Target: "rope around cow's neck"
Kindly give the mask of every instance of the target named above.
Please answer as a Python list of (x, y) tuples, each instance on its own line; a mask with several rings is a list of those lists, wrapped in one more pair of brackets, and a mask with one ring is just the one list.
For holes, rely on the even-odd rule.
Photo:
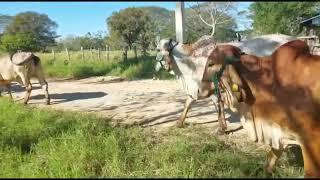
[(226, 125), (224, 112), (223, 103), (221, 99), (220, 84), (221, 83), (219, 83), (224, 70), (225, 70), (226, 66), (226, 65), (231, 64), (234, 62), (239, 61), (239, 59), (234, 57), (225, 57), (224, 62), (218, 72), (216, 72), (212, 78), (212, 80), (214, 84), (214, 93), (218, 99), (218, 110), (219, 116), (218, 114), (219, 121), (218, 119), (220, 126), (220, 130), (219, 128), (220, 133), (225, 133), (226, 127), (227, 129)]
[(225, 56), (224, 62), (218, 72), (216, 72), (212, 78), (212, 80), (214, 84), (214, 93), (218, 98), (219, 101), (221, 97), (220, 96), (220, 92), (219, 83), (222, 75), (226, 67), (226, 65), (227, 65), (231, 64), (240, 60), (239, 58), (231, 57), (227, 56), (226, 58)]
[(170, 39), (169, 42), (169, 46), (168, 53), (169, 51), (169, 56), (172, 55), (172, 52), (175, 47), (179, 44), (179, 42), (175, 42), (177, 43), (173, 45), (172, 42), (174, 40)]

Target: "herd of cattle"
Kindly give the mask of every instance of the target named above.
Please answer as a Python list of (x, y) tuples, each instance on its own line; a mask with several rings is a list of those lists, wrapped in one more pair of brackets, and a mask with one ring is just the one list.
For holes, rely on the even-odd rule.
[[(254, 142), (263, 142), (271, 146), (266, 167), (268, 172), (272, 171), (282, 152), (290, 145), (299, 145), (302, 149), (305, 177), (320, 177), (320, 70), (320, 56), (310, 54), (308, 45), (304, 42), (293, 37), (282, 35), (268, 35), (249, 40), (244, 42), (217, 44), (210, 38), (205, 37), (192, 44), (182, 44), (169, 39), (162, 39), (157, 46), (158, 53), (157, 59), (161, 67), (169, 71), (173, 71), (181, 80), (188, 95), (184, 110), (178, 123), (181, 126), (191, 105), (195, 100), (206, 98), (212, 95), (217, 96), (220, 108), (224, 105), (240, 115), (242, 125)], [(224, 132), (226, 126), (219, 111), (220, 130)]]
[[(192, 44), (184, 44), (176, 42), (171, 39), (163, 39), (158, 42), (157, 48), (158, 52), (157, 56), (158, 66), (174, 73), (181, 81), (188, 96), (185, 105), (184, 109), (178, 122), (178, 126), (183, 126), (188, 111), (196, 100), (213, 97), (217, 100), (219, 108), (219, 133), (225, 133), (227, 128), (224, 117), (224, 106), (239, 114), (242, 125), (252, 140), (256, 142), (262, 142), (268, 144), (271, 148), (266, 167), (268, 172), (272, 172), (277, 161), (284, 150), (290, 145), (299, 145), (302, 149), (305, 177), (320, 177), (320, 79), (320, 56), (311, 55), (307, 44), (293, 37), (278, 34), (262, 36), (242, 42), (235, 42), (219, 44), (210, 37), (205, 36)], [(0, 85), (6, 87), (11, 97), (10, 85), (12, 81), (18, 81), (26, 87), (25, 105), (28, 102), (32, 88), (30, 78), (36, 75), (44, 91), (46, 99), (46, 104), (50, 104), (50, 97), (48, 91), (48, 85), (45, 79), (39, 58), (32, 53), (21, 52), (0, 58)]]

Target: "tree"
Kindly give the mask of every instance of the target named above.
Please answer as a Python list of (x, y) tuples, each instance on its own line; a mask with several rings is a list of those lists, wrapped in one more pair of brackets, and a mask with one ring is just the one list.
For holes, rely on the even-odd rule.
[[(138, 43), (138, 41), (145, 43), (146, 42), (142, 42), (147, 39), (146, 37), (146, 33), (144, 32), (148, 32), (148, 27), (150, 27), (146, 24), (150, 23), (150, 17), (140, 9), (136, 8), (126, 8), (126, 9), (113, 13), (107, 20), (107, 22), (109, 29), (110, 34), (117, 34), (121, 36), (121, 40), (124, 41), (125, 45), (124, 50), (124, 56), (126, 56), (128, 48), (132, 49), (134, 44), (134, 43)], [(124, 57), (125, 59), (128, 57)]]
[(36, 38), (33, 34), (29, 33), (17, 33), (13, 35), (9, 34), (4, 34), (1, 38), (1, 44), (0, 48), (5, 51), (10, 53), (14, 53), (18, 51), (18, 50), (27, 51), (37, 51), (39, 47), (36, 43)]
[(105, 32), (101, 31), (99, 31), (97, 32), (92, 35), (90, 40), (92, 41), (92, 48), (104, 48), (105, 46)]
[(214, 31), (214, 34), (215, 40), (224, 42), (233, 40), (235, 35), (235, 31), (234, 30), (236, 27), (235, 19), (232, 16), (225, 13), (220, 13), (220, 19), (225, 19), (226, 21), (220, 24), (218, 22), (215, 26), (215, 29), (213, 30), (211, 26), (206, 25), (201, 19), (199, 16), (203, 16), (202, 19), (210, 19), (210, 14), (204, 12), (200, 15), (199, 14), (199, 9), (204, 10), (200, 8), (203, 6), (208, 6), (204, 3), (202, 3), (193, 6), (189, 6), (189, 8), (185, 9), (186, 21), (186, 41), (189, 42), (193, 42), (200, 38), (201, 36), (211, 34), (212, 36), (213, 31)]
[(206, 2), (204, 3), (197, 3), (197, 5), (191, 7), (196, 13), (197, 15), (203, 23), (207, 26), (211, 28), (211, 32), (210, 36), (214, 36), (216, 32), (217, 27), (230, 22), (233, 21), (233, 17), (229, 14), (236, 10), (236, 3), (234, 2)]
[(312, 16), (316, 15), (319, 4), (316, 2), (253, 2), (249, 8), (251, 14), (250, 16), (253, 21), (253, 28), (256, 33), (259, 34), (280, 33), (294, 35), (298, 34), (300, 30), (299, 23), (301, 20), (312, 17)]
[[(174, 12), (164, 8), (154, 6), (150, 6), (148, 7), (139, 7), (135, 8), (138, 9), (142, 11), (150, 17), (147, 21), (149, 25), (146, 27), (151, 30), (149, 30), (145, 31), (145, 34), (141, 37), (138, 38), (138, 42), (139, 41), (144, 38), (146, 40), (151, 41), (149, 42), (143, 41), (143, 44), (139, 43), (135, 43), (142, 51), (144, 54), (144, 50), (148, 47), (155, 48), (156, 44), (155, 40), (158, 35), (161, 38), (166, 38), (168, 37), (175, 38), (175, 16)], [(106, 39), (106, 43), (114, 49), (122, 49), (126, 44), (123, 39), (121, 35), (118, 34), (120, 33), (115, 33), (114, 31), (110, 32), (109, 30), (109, 34)]]
[(77, 51), (81, 49), (82, 46), (84, 49), (88, 49), (92, 48), (96, 49), (97, 48), (101, 48), (99, 49), (105, 48), (105, 36), (103, 32), (101, 31), (96, 32), (98, 33), (92, 33), (88, 32), (86, 35), (82, 36), (78, 36), (70, 35), (59, 41), (56, 47), (56, 49), (60, 50), (64, 50), (64, 48), (68, 48), (70, 50)]
[(54, 44), (57, 37), (55, 30), (57, 28), (57, 24), (53, 21), (45, 14), (41, 14), (34, 12), (22, 12), (24, 13), (20, 13), (13, 17), (12, 21), (6, 26), (5, 33), (6, 34), (12, 35), (21, 34), (32, 34), (32, 36), (36, 39), (36, 43), (37, 47), (43, 49), (47, 46)]
[[(152, 22), (153, 32), (154, 30), (154, 35), (153, 40), (155, 40), (156, 36), (160, 36), (160, 38), (165, 38), (170, 37), (174, 39), (175, 37), (175, 12), (173, 11), (168, 10), (164, 8), (152, 6), (148, 7), (141, 7), (140, 9), (142, 10), (150, 16), (150, 22)], [(154, 41), (152, 41), (153, 46), (154, 45)]]
[(123, 37), (116, 31), (114, 31), (110, 33), (105, 39), (106, 44), (111, 47), (111, 48), (115, 50), (119, 50), (123, 48), (126, 44), (123, 39)]
[(147, 55), (147, 50), (149, 47), (152, 41), (154, 40), (155, 36), (155, 24), (151, 22), (150, 16), (146, 15), (144, 20), (145, 22), (143, 26), (142, 28), (141, 26), (141, 31), (139, 35), (137, 43), (141, 49), (144, 56)]

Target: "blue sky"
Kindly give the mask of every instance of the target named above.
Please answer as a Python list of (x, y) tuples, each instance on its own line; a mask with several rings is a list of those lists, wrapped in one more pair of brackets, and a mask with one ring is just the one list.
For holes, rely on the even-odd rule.
[[(18, 13), (28, 11), (34, 11), (40, 13), (44, 13), (48, 15), (50, 19), (54, 21), (58, 24), (57, 33), (58, 35), (62, 35), (62, 37), (69, 35), (83, 35), (88, 32), (107, 31), (106, 18), (110, 16), (112, 12), (127, 8), (128, 7), (156, 6), (162, 7), (170, 10), (174, 10), (176, 6), (176, 2), (172, 1), (164, 2), (166, 1), (158, 1), (154, 2), (150, 1), (146, 2), (139, 1), (124, 2), (126, 1), (110, 2), (50, 2), (0, 2), (0, 14), (12, 15), (16, 15)], [(243, 9), (247, 8), (251, 2), (241, 2), (240, 8)], [(189, 3), (191, 2), (186, 2), (186, 7)]]

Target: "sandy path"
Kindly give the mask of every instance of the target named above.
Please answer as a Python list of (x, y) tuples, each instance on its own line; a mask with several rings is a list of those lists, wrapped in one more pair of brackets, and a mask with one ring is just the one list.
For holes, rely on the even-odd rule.
[[(186, 97), (178, 82), (174, 80), (146, 80), (126, 81), (122, 79), (113, 77), (92, 77), (87, 79), (77, 80), (49, 80), (49, 92), (51, 95), (51, 105), (48, 106), (44, 105), (44, 96), (41, 88), (37, 81), (33, 80), (33, 89), (29, 103), (30, 105), (34, 105), (59, 109), (91, 112), (95, 112), (107, 118), (111, 118), (113, 123), (129, 125), (139, 125), (156, 130), (163, 130), (174, 126), (182, 111)], [(218, 128), (217, 113), (211, 99), (209, 98), (204, 100), (200, 100), (195, 103), (190, 110), (186, 119), (186, 123), (190, 125), (199, 126), (214, 132)], [(226, 113), (228, 120), (228, 128), (232, 129), (236, 129), (240, 126), (239, 119), (237, 116)], [(25, 91), (20, 85), (13, 85), (13, 95), (15, 99), (20, 99), (24, 97)], [(235, 132), (237, 136), (244, 133), (243, 129)]]

